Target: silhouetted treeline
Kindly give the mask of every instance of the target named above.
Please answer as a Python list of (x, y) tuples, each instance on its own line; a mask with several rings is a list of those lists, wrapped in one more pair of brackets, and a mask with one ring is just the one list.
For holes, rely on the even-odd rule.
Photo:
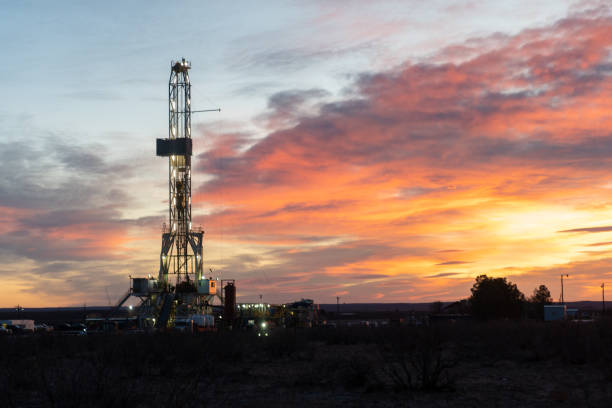
[(430, 310), (433, 314), (448, 313), (470, 314), (481, 320), (531, 318), (543, 319), (544, 311), (544, 305), (552, 303), (552, 298), (548, 289), (544, 284), (534, 289), (532, 296), (528, 298), (518, 289), (517, 285), (501, 277), (495, 278), (480, 274), (475, 280), (469, 298), (444, 306), (442, 302), (432, 302)]

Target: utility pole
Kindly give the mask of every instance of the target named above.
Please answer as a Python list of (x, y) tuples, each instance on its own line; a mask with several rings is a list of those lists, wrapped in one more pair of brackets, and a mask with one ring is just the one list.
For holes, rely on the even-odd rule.
[(339, 325), (339, 310), (340, 312), (339, 303), (340, 298), (339, 296), (335, 297), (337, 298), (337, 312), (336, 317), (337, 323), (336, 321), (337, 328)]
[(602, 292), (602, 315), (605, 315), (605, 283), (603, 283), (601, 284)]
[(564, 276), (569, 278), (569, 275), (567, 274), (562, 274), (560, 275), (561, 279), (561, 300), (560, 298), (561, 304), (565, 305), (564, 298), (564, 284), (563, 286)]

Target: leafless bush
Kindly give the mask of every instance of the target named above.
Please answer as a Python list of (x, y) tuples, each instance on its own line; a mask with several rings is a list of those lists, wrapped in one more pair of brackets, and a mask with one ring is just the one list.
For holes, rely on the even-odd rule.
[(456, 361), (440, 339), (439, 334), (432, 330), (426, 330), (416, 337), (411, 339), (400, 338), (382, 346), (381, 352), (385, 365), (385, 371), (391, 382), (394, 389), (404, 391), (432, 391), (449, 390), (453, 389), (454, 379), (450, 370), (456, 365)]

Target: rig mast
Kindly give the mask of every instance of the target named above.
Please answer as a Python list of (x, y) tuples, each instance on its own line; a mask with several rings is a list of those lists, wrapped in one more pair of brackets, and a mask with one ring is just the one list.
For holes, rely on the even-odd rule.
[[(146, 278), (130, 277), (131, 284), (129, 289), (104, 319), (106, 325), (110, 327), (109, 320), (131, 296), (137, 297), (141, 300), (136, 312), (139, 327), (164, 329), (173, 327), (182, 330), (201, 330), (213, 327), (212, 302), (216, 296), (223, 302), (223, 297), (216, 291), (217, 281), (203, 275), (203, 231), (199, 228), (192, 228), (191, 193), (191, 162), (192, 150), (191, 127), (191, 86), (189, 75), (191, 63), (183, 58), (181, 61), (172, 61), (169, 83), (169, 128), (168, 138), (156, 140), (156, 156), (168, 157), (169, 163), (168, 181), (169, 185), (169, 224), (164, 226), (157, 279), (150, 275)], [(230, 297), (235, 304), (235, 288), (232, 283), (233, 295)], [(192, 112), (221, 111), (216, 109)]]
[[(162, 237), (162, 247), (160, 255), (159, 283), (165, 290), (172, 292), (172, 284), (177, 292), (189, 292), (192, 287), (195, 292), (197, 284), (202, 280), (202, 251), (203, 231), (192, 229), (191, 196), (191, 162), (192, 150), (191, 127), (191, 86), (189, 76), (190, 62), (183, 58), (182, 61), (172, 62), (169, 84), (169, 134), (167, 139), (157, 139), (157, 156), (169, 157), (169, 225), (164, 230)], [(174, 279), (170, 279), (169, 275), (174, 275)]]

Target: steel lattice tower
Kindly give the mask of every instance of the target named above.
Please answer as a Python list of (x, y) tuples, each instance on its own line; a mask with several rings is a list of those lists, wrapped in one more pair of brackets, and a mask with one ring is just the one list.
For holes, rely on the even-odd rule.
[[(157, 139), (157, 156), (169, 157), (169, 225), (164, 230), (162, 237), (162, 246), (160, 258), (159, 283), (169, 291), (173, 291), (170, 285), (174, 284), (177, 291), (190, 291), (202, 278), (202, 246), (203, 232), (193, 230), (192, 225), (191, 202), (191, 162), (192, 150), (191, 127), (191, 86), (189, 76), (190, 62), (183, 58), (181, 62), (171, 62), (171, 71), (169, 83), (169, 137), (165, 139)], [(169, 274), (177, 275), (175, 282), (169, 281)]]

